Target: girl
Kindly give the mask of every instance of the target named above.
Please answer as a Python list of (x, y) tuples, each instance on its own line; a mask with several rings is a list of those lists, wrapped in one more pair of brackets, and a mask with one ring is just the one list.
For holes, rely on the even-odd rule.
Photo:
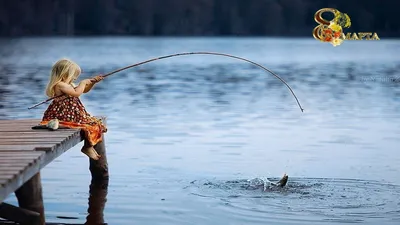
[(72, 128), (80, 128), (84, 134), (84, 145), (81, 150), (85, 154), (93, 160), (98, 160), (101, 156), (96, 151), (93, 146), (102, 141), (102, 133), (106, 133), (107, 129), (100, 120), (90, 115), (86, 110), (79, 98), (81, 94), (89, 92), (96, 83), (104, 79), (102, 76), (97, 76), (92, 79), (86, 79), (81, 81), (77, 86), (72, 83), (78, 78), (81, 73), (80, 67), (72, 61), (67, 59), (61, 59), (53, 65), (48, 84), (46, 88), (46, 95), (50, 97), (59, 96), (53, 100), (44, 113), (44, 115), (40, 124), (45, 126), (51, 119), (58, 119), (60, 125)]

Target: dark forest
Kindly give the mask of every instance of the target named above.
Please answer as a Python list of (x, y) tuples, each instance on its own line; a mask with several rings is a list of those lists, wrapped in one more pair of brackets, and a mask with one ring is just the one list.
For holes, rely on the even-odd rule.
[(400, 8), (400, 1), (396, 0), (385, 1), (371, 0), (338, 0), (334, 1), (320, 0), (80, 0), (0, 0), (0, 36), (12, 36), (93, 35), (125, 35), (148, 36), (311, 36), (312, 29), (317, 25), (313, 17), (318, 8), (333, 7), (349, 15), (352, 23), (350, 28), (345, 32), (377, 32), (380, 37), (400, 37), (400, 19), (394, 17)]

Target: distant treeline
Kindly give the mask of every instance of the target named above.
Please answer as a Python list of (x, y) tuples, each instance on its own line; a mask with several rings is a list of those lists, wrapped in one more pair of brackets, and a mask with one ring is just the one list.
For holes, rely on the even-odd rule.
[(244, 36), (311, 36), (312, 29), (316, 26), (313, 16), (318, 9), (328, 7), (333, 7), (350, 15), (352, 26), (345, 32), (377, 32), (380, 37), (400, 37), (400, 20), (398, 16), (400, 8), (400, 0), (258, 0), (0, 0), (0, 36), (13, 36), (70, 35), (128, 35), (165, 36), (217, 36), (221, 35)]

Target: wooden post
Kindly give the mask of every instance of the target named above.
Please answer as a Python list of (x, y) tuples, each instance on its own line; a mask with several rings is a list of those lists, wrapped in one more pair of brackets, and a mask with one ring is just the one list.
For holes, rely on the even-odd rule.
[(42, 192), (41, 178), (40, 172), (35, 175), (18, 189), (14, 192), (18, 200), (19, 206), (21, 208), (36, 212), (40, 214), (40, 218), (37, 222), (31, 221), (26, 224), (21, 225), (45, 225), (45, 219), (43, 199)]
[(40, 214), (36, 212), (31, 211), (14, 206), (3, 202), (4, 203), (0, 203), (0, 217), (21, 224), (40, 224)]
[(108, 191), (108, 179), (104, 179), (100, 180), (92, 178), (91, 183), (89, 189), (89, 196), (88, 211), (87, 209), (88, 214), (85, 225), (86, 224), (94, 224), (98, 225), (105, 224), (104, 221), (104, 210), (107, 199), (106, 199)]
[[(89, 200), (88, 213), (87, 220), (85, 224), (104, 224), (104, 216), (103, 212), (105, 207), (107, 193), (108, 191), (109, 175), (107, 158), (105, 145), (105, 141), (104, 134), (102, 134), (102, 141), (96, 144), (94, 148), (101, 157), (99, 160), (94, 160), (90, 159), (90, 170), (92, 178), (89, 193)], [(105, 118), (101, 118), (105, 126), (106, 124)]]
[(101, 155), (101, 159), (97, 160), (90, 159), (90, 170), (92, 177), (92, 179), (98, 179), (102, 180), (103, 179), (107, 179), (107, 181), (109, 177), (108, 168), (108, 164), (107, 160), (105, 144), (104, 136), (103, 134), (102, 141), (95, 145), (94, 148), (99, 155)]
[[(103, 133), (102, 136), (102, 141), (98, 143), (93, 147), (100, 156), (101, 154), (101, 158), (99, 160), (95, 160), (89, 159), (90, 161), (90, 170), (92, 177), (92, 179), (100, 180), (109, 179), (109, 175), (107, 158), (105, 144), (105, 138)], [(100, 119), (102, 120), (104, 125), (106, 125), (106, 120), (104, 117)]]

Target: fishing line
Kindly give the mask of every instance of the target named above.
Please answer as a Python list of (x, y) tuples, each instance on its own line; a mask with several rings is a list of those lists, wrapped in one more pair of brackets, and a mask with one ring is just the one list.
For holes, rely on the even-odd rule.
[[(297, 97), (290, 86), (280, 77), (276, 74), (270, 70), (263, 66), (259, 64), (244, 58), (223, 53), (209, 52), (183, 52), (185, 53), (180, 53), (168, 55), (150, 59), (145, 61), (141, 62), (121, 68), (106, 74), (102, 75), (104, 78), (124, 70), (138, 66), (147, 63), (154, 61), (172, 57), (187, 55), (203, 54), (204, 55), (215, 55), (224, 56), (237, 59), (242, 60), (257, 66), (270, 73), (286, 85), (294, 97), (298, 105), (302, 112), (304, 111)], [(48, 102), (53, 99), (63, 96), (64, 95), (60, 95), (48, 99), (39, 103), (35, 104), (27, 109), (32, 109), (47, 102)]]

